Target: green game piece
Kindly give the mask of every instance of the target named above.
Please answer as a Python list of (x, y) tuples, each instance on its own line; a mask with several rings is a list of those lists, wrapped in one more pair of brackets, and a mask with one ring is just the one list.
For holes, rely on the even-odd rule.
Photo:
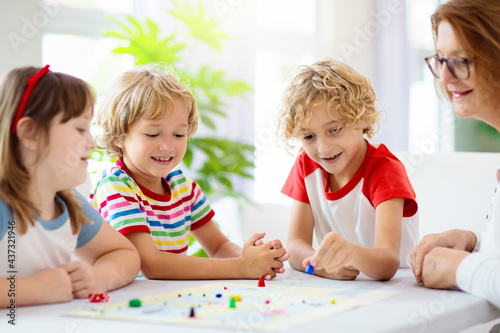
[(236, 301), (234, 297), (231, 297), (230, 300), (229, 308), (236, 308)]
[(142, 303), (139, 299), (133, 299), (129, 301), (129, 306), (132, 307), (141, 307)]

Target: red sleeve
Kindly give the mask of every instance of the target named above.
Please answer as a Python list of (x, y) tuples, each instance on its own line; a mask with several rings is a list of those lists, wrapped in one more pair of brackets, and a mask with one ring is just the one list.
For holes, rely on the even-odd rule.
[(310, 159), (304, 151), (301, 151), (298, 156), (281, 191), (284, 194), (298, 201), (306, 203), (310, 203), (305, 184), (305, 180), (306, 176), (312, 173), (316, 169), (320, 167), (320, 166)]
[(197, 221), (191, 225), (191, 230), (195, 230), (206, 224), (208, 222), (212, 220), (215, 214), (215, 213), (211, 208), (210, 212), (201, 219)]
[(411, 217), (417, 212), (418, 208), (414, 191), (408, 177), (404, 166), (385, 146), (381, 144), (370, 160), (365, 171), (365, 179), (366, 179), (364, 191), (366, 196), (375, 208), (382, 202), (394, 198), (405, 198), (404, 206), (403, 217)]

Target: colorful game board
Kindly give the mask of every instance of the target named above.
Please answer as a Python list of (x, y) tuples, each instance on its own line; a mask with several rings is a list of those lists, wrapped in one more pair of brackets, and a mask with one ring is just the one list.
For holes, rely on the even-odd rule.
[(113, 304), (96, 305), (96, 303), (88, 304), (90, 308), (62, 314), (67, 316), (88, 317), (102, 319), (185, 325), (212, 327), (220, 327), (244, 330), (277, 330), (284, 329), (339, 313), (357, 307), (369, 304), (392, 296), (400, 292), (374, 290), (317, 288), (297, 286), (275, 286), (257, 287), (257, 285), (238, 283), (225, 283), (217, 282), (189, 289), (144, 297), (140, 298), (140, 302), (125, 302)]

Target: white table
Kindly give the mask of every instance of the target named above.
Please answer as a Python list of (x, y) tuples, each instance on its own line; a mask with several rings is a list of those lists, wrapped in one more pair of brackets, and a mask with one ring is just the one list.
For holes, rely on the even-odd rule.
[[(335, 281), (313, 276), (294, 270), (287, 265), (287, 271), (272, 281), (266, 281), (266, 284), (273, 285), (323, 287), (349, 289), (377, 289), (398, 291), (402, 294), (326, 318), (295, 327), (285, 332), (399, 332), (458, 332), (464, 329), (500, 318), (500, 311), (485, 300), (457, 291), (430, 290), (416, 284), (410, 269), (400, 269), (394, 278), (387, 282), (373, 281), (361, 275), (356, 281)], [(0, 332), (75, 333), (97, 332), (118, 333), (137, 332), (145, 333), (153, 332), (231, 332), (227, 329), (199, 328), (168, 325), (136, 323), (87, 318), (63, 317), (60, 313), (81, 309), (88, 306), (88, 301), (83, 299), (61, 304), (16, 308), (16, 327), (8, 324), (7, 310), (0, 310)], [(131, 284), (118, 290), (111, 292), (112, 302), (121, 302), (144, 296), (190, 288), (210, 283), (215, 281), (156, 281), (139, 278)], [(252, 283), (257, 284), (257, 280), (240, 280), (232, 282)]]

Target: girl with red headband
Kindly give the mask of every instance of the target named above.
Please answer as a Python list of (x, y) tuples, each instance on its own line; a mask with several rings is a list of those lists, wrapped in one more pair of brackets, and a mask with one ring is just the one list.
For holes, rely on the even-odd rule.
[[(132, 244), (106, 223), (102, 223), (102, 217), (86, 200), (72, 188), (85, 180), (88, 154), (96, 145), (89, 131), (95, 98), (90, 88), (84, 81), (66, 74), (53, 72), (46, 66), (41, 69), (32, 67), (18, 68), (7, 73), (0, 85), (0, 199), (0, 307), (6, 307), (63, 302), (76, 298), (85, 298), (95, 292), (105, 292), (130, 283), (136, 276), (139, 270), (139, 257)], [(79, 260), (71, 261), (72, 252)]]

